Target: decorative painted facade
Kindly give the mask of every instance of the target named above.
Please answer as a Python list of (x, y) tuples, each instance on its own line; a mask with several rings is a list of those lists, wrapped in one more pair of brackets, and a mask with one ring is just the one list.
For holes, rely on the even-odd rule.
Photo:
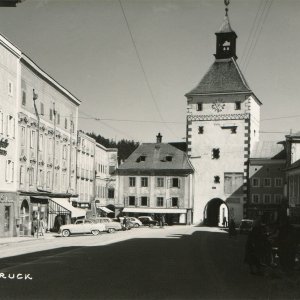
[(237, 34), (232, 30), (226, 10), (225, 19), (220, 29), (216, 34), (216, 49), (215, 60), (196, 88), (186, 94), (187, 100), (187, 134), (188, 156), (195, 170), (193, 223), (204, 223), (208, 225), (221, 225), (224, 217), (228, 219), (233, 218), (237, 223), (245, 216), (243, 207), (247, 200), (248, 159), (255, 142), (259, 140), (260, 107), (261, 103), (250, 88), (245, 79), (237, 63), (236, 46)]
[(17, 146), (18, 136), (17, 123), (18, 117), (17, 113), (18, 109), (18, 96), (19, 90), (20, 68), (19, 61), (21, 56), (21, 52), (5, 38), (0, 35), (0, 121), (0, 168), (3, 172), (0, 172), (0, 237), (16, 236), (19, 224), (18, 213), (18, 202), (16, 201), (18, 186), (18, 155)]
[(65, 222), (70, 222), (70, 218), (74, 217), (66, 207), (70, 205), (70, 198), (76, 191), (76, 160), (78, 108), (80, 101), (43, 71), (31, 60), (26, 56), (22, 54), (20, 62), (21, 74), (20, 81), (18, 118), (19, 144), (19, 161), (18, 175), (20, 211), (20, 235), (30, 235), (30, 223), (33, 218), (43, 218), (49, 230), (53, 228), (57, 215), (61, 215)]
[(78, 133), (77, 159), (77, 185), (78, 203), (90, 203), (94, 200), (95, 196), (95, 153), (96, 143), (94, 139), (85, 134), (81, 130)]
[(49, 229), (53, 228), (55, 218), (59, 213), (66, 222), (83, 212), (74, 210), (69, 200), (76, 191), (76, 157), (78, 109), (80, 101), (58, 83), (4, 37), (0, 35), (0, 75), (1, 79), (0, 90), (0, 166), (3, 171), (0, 176), (0, 236), (7, 236), (30, 235), (32, 227), (31, 223), (34, 218), (43, 219)]
[(190, 164), (185, 152), (182, 151), (167, 143), (161, 143), (160, 134), (156, 143), (147, 143), (141, 144), (117, 170), (118, 189), (119, 193), (116, 203), (116, 210), (120, 213), (133, 216), (148, 215), (165, 215), (165, 219), (168, 224), (191, 224), (192, 220), (193, 196), (192, 192), (193, 176), (193, 169)]

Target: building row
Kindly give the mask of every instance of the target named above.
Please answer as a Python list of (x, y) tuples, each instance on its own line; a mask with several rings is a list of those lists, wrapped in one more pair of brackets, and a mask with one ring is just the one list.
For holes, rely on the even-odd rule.
[(2, 171), (0, 175), (0, 236), (31, 235), (31, 223), (34, 218), (43, 218), (49, 229), (54, 227), (58, 215), (62, 216), (63, 222), (69, 222), (74, 218), (85, 215), (86, 210), (77, 208), (89, 207), (95, 214), (98, 208), (106, 207), (108, 195), (114, 197), (114, 182), (111, 175), (117, 166), (117, 150), (104, 148), (93, 139), (78, 130), (78, 109), (81, 101), (51, 77), (27, 56), (4, 37), (0, 36), (0, 167)]
[(222, 225), (223, 220), (233, 219), (238, 222), (245, 218), (261, 218), (266, 222), (274, 222), (286, 214), (295, 222), (300, 222), (300, 134), (289, 134), (284, 141), (268, 142), (260, 140), (260, 108), (262, 103), (250, 87), (238, 65), (236, 51), (237, 35), (230, 25), (227, 8), (224, 20), (216, 35), (216, 49), (214, 61), (195, 88), (186, 94), (187, 107), (186, 143), (164, 143), (159, 133), (154, 143), (142, 143), (119, 167), (117, 149), (106, 148), (78, 129), (78, 111), (81, 101), (51, 77), (29, 58), (5, 38), (0, 35), (0, 167), (3, 171), (0, 175), (0, 236), (27, 235), (31, 233), (31, 223), (34, 218), (43, 218), (49, 230), (56, 230), (58, 220), (67, 223), (79, 217), (109, 213), (113, 216), (127, 215), (138, 216), (143, 215), (164, 216), (169, 224), (205, 224), (211, 226)]

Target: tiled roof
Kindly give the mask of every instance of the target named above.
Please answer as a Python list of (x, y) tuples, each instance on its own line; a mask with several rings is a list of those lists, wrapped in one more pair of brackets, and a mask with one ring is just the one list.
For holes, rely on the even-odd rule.
[(286, 151), (284, 150), (284, 146), (276, 141), (260, 141), (255, 144), (253, 150), (251, 154), (251, 158), (268, 159), (286, 159)]
[[(180, 150), (169, 144), (165, 143), (143, 143), (133, 152), (123, 164), (118, 167), (118, 170), (134, 170), (138, 171), (165, 170), (175, 170), (186, 171), (186, 173), (192, 173), (193, 170), (188, 160), (186, 153)], [(140, 156), (145, 156), (145, 161), (139, 161)], [(165, 158), (168, 156), (172, 157), (172, 161), (169, 161)]]
[(228, 59), (220, 59), (216, 60), (211, 66), (198, 85), (191, 91), (186, 95), (201, 94), (221, 93), (242, 92), (251, 92), (251, 89), (249, 87), (236, 62), (232, 57)]

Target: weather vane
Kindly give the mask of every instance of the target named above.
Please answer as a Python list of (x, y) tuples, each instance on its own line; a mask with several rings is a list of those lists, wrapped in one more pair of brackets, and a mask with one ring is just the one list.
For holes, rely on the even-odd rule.
[(226, 5), (225, 12), (226, 10), (226, 16), (228, 16), (228, 5), (230, 4), (230, 0), (224, 0), (224, 4)]

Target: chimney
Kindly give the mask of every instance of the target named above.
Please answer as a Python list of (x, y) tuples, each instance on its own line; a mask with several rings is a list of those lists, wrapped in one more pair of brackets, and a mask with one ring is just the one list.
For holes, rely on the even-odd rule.
[(157, 140), (156, 143), (161, 143), (162, 141), (162, 136), (159, 132), (157, 136), (156, 135)]

